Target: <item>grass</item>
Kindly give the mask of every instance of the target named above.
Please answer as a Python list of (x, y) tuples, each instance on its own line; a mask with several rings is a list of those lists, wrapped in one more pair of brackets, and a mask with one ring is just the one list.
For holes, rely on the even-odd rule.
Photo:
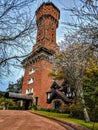
[[(95, 123), (95, 124), (92, 122), (87, 123), (83, 120), (81, 120), (69, 117), (69, 114), (56, 113), (52, 112), (41, 111), (37, 110), (39, 111), (36, 110), (33, 110), (33, 112), (43, 115), (50, 117), (51, 117), (65, 121), (72, 122), (70, 123), (75, 123), (86, 127), (92, 130), (98, 130), (98, 123)], [(94, 129), (92, 129), (93, 127), (93, 123), (94, 125)]]

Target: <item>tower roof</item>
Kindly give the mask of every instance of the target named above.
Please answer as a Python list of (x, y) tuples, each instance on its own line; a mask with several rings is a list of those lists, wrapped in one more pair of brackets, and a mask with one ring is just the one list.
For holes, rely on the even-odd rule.
[[(45, 5), (52, 5), (59, 13), (60, 15), (60, 10), (51, 2), (43, 2), (40, 6), (36, 11), (36, 14), (40, 9), (41, 8)], [(59, 17), (60, 17), (60, 16), (59, 15)]]

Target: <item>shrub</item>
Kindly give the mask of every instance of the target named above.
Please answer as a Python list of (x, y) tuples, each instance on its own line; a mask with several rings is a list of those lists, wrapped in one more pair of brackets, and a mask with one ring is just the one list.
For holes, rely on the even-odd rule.
[(70, 112), (70, 117), (74, 117), (79, 119), (83, 119), (84, 117), (84, 116), (81, 105), (79, 104), (72, 104), (72, 106), (71, 104), (69, 108)]
[(14, 106), (9, 106), (8, 109), (11, 110), (24, 110), (26, 109), (22, 106), (16, 106), (18, 105)]
[(28, 108), (31, 110), (32, 109), (37, 110), (37, 105), (34, 104)]
[(43, 108), (38, 109), (41, 111), (52, 112), (57, 113), (61, 113), (59, 110), (55, 109)]
[(92, 110), (91, 110), (89, 114), (90, 116), (91, 121), (98, 122), (98, 106), (97, 106)]

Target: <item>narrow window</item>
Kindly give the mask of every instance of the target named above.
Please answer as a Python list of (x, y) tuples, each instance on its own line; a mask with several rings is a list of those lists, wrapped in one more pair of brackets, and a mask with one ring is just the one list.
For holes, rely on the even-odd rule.
[(71, 92), (70, 87), (67, 87), (67, 91), (68, 93)]
[(33, 88), (28, 88), (30, 89), (26, 89), (26, 94), (33, 94)]
[(35, 70), (33, 68), (29, 71), (29, 75), (35, 73)]
[(34, 78), (32, 78), (28, 80), (28, 84), (30, 84), (34, 82)]

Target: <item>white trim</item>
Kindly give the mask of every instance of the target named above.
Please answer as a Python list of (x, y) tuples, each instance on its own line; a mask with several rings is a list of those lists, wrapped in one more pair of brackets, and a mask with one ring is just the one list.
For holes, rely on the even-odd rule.
[(28, 84), (30, 84), (34, 82), (34, 78), (32, 78), (28, 80)]
[(33, 68), (29, 71), (29, 75), (33, 74), (34, 72), (35, 74), (35, 70)]
[(26, 89), (26, 94), (32, 94), (34, 92), (33, 88), (28, 88), (30, 89)]

